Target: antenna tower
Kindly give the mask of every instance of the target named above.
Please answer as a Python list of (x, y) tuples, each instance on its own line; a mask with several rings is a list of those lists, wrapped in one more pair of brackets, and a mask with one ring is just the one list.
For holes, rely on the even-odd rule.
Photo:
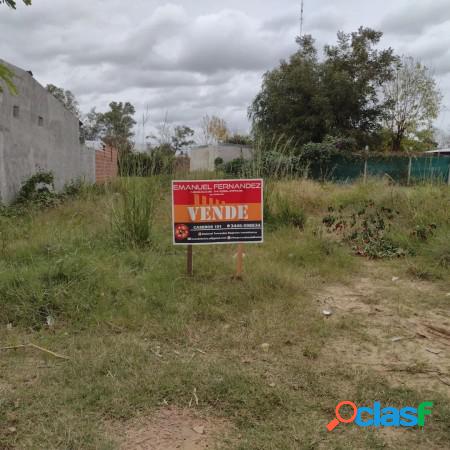
[(300, 24), (300, 37), (302, 37), (303, 33), (304, 15), (304, 0), (301, 0), (301, 7)]

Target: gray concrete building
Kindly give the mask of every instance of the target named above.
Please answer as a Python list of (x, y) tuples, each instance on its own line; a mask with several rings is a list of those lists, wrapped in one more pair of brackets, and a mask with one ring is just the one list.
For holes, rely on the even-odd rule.
[(195, 147), (190, 150), (190, 172), (199, 171), (215, 171), (215, 162), (217, 158), (221, 158), (225, 164), (237, 158), (250, 159), (252, 158), (253, 151), (251, 147), (243, 145), (231, 144), (218, 144), (214, 145), (208, 145)]
[(3, 83), (3, 91), (0, 95), (0, 203), (8, 203), (14, 199), (24, 181), (39, 170), (52, 171), (55, 177), (55, 188), (60, 191), (65, 184), (77, 179), (81, 179), (89, 183), (95, 182), (95, 150), (88, 148), (80, 143), (80, 126), (79, 119), (65, 108), (58, 100), (36, 81), (30, 73), (1, 60), (0, 64), (5, 64), (15, 73), (14, 82), (17, 88), (17, 95), (13, 95)]

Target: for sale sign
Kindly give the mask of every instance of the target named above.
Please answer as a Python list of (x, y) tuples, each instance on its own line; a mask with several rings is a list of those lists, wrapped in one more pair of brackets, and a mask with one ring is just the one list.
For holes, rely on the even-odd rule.
[(252, 243), (263, 243), (263, 179), (247, 179), (245, 180), (172, 181), (173, 213), (173, 237), (175, 245)]

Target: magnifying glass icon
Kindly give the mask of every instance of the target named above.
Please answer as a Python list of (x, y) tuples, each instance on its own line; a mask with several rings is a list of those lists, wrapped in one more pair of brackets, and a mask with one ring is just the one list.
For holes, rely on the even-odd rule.
[[(331, 431), (339, 425), (339, 423), (352, 423), (356, 418), (358, 410), (357, 406), (353, 402), (349, 401), (342, 401), (337, 405), (335, 410), (336, 418), (331, 421), (327, 426), (328, 431)], [(340, 408), (346, 405), (350, 405), (353, 409), (353, 415), (348, 419), (344, 419), (340, 414)]]

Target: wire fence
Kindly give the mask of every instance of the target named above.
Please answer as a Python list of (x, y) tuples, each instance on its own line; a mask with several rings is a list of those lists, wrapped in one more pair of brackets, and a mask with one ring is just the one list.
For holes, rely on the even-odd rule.
[(450, 183), (450, 156), (417, 157), (413, 156), (374, 157), (370, 157), (365, 160), (350, 160), (347, 158), (339, 156), (334, 156), (324, 165), (316, 166), (312, 165), (309, 169), (308, 177), (315, 179), (326, 179), (338, 182), (351, 182), (359, 178), (376, 177), (388, 177), (397, 183), (404, 184), (423, 182), (431, 182)]

